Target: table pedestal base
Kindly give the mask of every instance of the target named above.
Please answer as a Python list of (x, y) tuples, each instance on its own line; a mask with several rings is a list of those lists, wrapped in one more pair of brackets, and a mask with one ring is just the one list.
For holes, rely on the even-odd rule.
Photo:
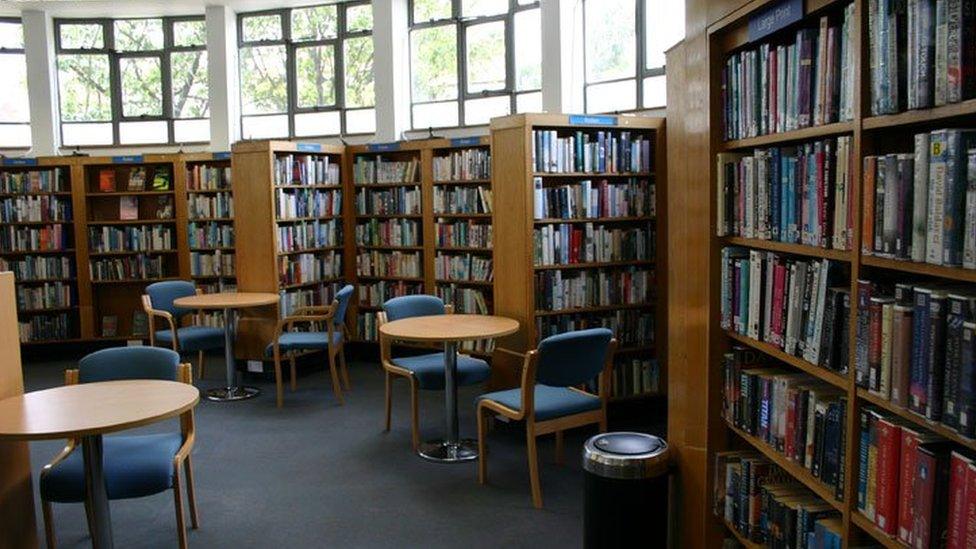
[(252, 398), (260, 394), (260, 389), (253, 387), (226, 387), (224, 388), (215, 388), (207, 390), (206, 395), (207, 399), (213, 401), (221, 401), (219, 402), (244, 400)]
[(419, 456), (429, 461), (441, 463), (456, 463), (476, 460), (478, 457), (477, 440), (463, 439), (457, 442), (450, 442), (443, 440), (435, 440), (422, 443), (418, 452)]

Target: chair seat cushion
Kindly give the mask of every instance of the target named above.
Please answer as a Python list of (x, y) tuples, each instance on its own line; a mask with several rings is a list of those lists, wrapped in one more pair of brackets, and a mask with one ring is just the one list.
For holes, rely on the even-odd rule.
[[(391, 362), (396, 366), (410, 371), (417, 380), (420, 388), (426, 390), (443, 390), (445, 385), (445, 375), (444, 352), (392, 359)], [(490, 374), (490, 368), (486, 361), (461, 354), (457, 354), (457, 385), (461, 386), (477, 384), (487, 379)]]
[[(589, 411), (601, 409), (601, 402), (598, 397), (581, 393), (564, 387), (554, 387), (538, 384), (535, 387), (535, 421), (543, 421)], [(488, 400), (497, 402), (507, 407), (517, 411), (521, 410), (521, 388), (492, 392), (479, 396), (477, 400)]]
[[(180, 351), (187, 352), (223, 348), (225, 335), (222, 328), (202, 326), (190, 326), (186, 327), (177, 328)], [(164, 345), (172, 345), (172, 330), (161, 330), (154, 333), (157, 343)]]
[[(284, 332), (279, 339), (279, 348), (282, 353), (289, 351), (302, 350), (324, 350), (328, 348), (328, 332)], [(333, 333), (333, 344), (336, 345), (342, 342), (342, 331), (337, 331)], [(273, 356), (273, 350), (274, 346), (273, 343), (267, 346), (265, 351), (267, 356)]]
[[(172, 488), (173, 470), (173, 459), (182, 444), (182, 436), (177, 433), (132, 436), (108, 436), (103, 438), (103, 460), (108, 499), (139, 498)], [(40, 490), (43, 500), (65, 503), (84, 501), (85, 485), (82, 451), (80, 444), (71, 454), (40, 479)]]

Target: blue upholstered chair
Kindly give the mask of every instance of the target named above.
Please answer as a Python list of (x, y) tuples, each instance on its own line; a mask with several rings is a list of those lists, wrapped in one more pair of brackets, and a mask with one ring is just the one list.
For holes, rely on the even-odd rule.
[[(148, 285), (142, 298), (143, 307), (148, 317), (150, 345), (155, 347), (157, 343), (171, 348), (178, 353), (194, 351), (198, 353), (198, 376), (203, 377), (205, 366), (205, 351), (224, 348), (224, 330), (220, 328), (197, 325), (181, 326), (182, 322), (192, 311), (188, 309), (176, 307), (173, 303), (178, 298), (202, 294), (191, 281), (176, 280), (159, 282)], [(165, 328), (157, 330), (156, 318), (162, 318), (165, 322)], [(197, 314), (197, 321), (201, 320)]]
[[(537, 509), (543, 506), (539, 479), (536, 437), (555, 432), (557, 463), (562, 461), (562, 432), (567, 429), (598, 422), (601, 433), (606, 430), (606, 408), (610, 387), (609, 383), (616, 342), (610, 329), (596, 328), (555, 335), (542, 340), (537, 349), (524, 354), (502, 349), (495, 351), (524, 357), (521, 387), (484, 394), (477, 399), (477, 411), (479, 454), (479, 483), (485, 484), (487, 480), (487, 460), (485, 436), (491, 414), (501, 415), (517, 421), (524, 420), (526, 424), (529, 469), (533, 503)], [(576, 387), (599, 376), (598, 394), (594, 395)]]
[[(391, 342), (384, 338), (381, 342), (381, 363), (386, 373), (385, 388), (385, 432), (391, 429), (391, 409), (392, 405), (391, 388), (395, 376), (408, 379), (411, 387), (411, 415), (412, 444), (415, 452), (419, 446), (419, 428), (418, 389), (429, 390), (443, 390), (445, 386), (445, 358), (442, 352), (393, 359), (391, 351)], [(378, 325), (406, 318), (447, 314), (453, 314), (453, 307), (445, 304), (440, 298), (429, 295), (411, 295), (393, 298), (384, 303), (383, 310), (378, 315)], [(488, 379), (491, 371), (487, 362), (464, 354), (457, 354), (457, 386), (471, 385), (483, 382)]]
[[(186, 488), (192, 529), (198, 528), (191, 457), (190, 453), (195, 441), (194, 417), (192, 409), (181, 416), (181, 430), (177, 432), (142, 435), (112, 435), (103, 438), (103, 463), (108, 499), (113, 500), (144, 497), (172, 489), (175, 500), (179, 545), (183, 549), (187, 546), (183, 509), (181, 466), (186, 476)], [(148, 347), (123, 347), (104, 349), (81, 358), (77, 369), (66, 370), (66, 385), (132, 379), (157, 379), (193, 383), (190, 364), (180, 364), (180, 355), (168, 349)], [(52, 503), (79, 503), (85, 500), (85, 480), (82, 451), (74, 451), (78, 441), (70, 439), (63, 451), (42, 469), (39, 483), (48, 548), (55, 547)]]
[[(345, 390), (350, 390), (350, 381), (344, 353), (344, 344), (348, 336), (346, 325), (346, 314), (354, 289), (353, 285), (346, 285), (337, 292), (333, 301), (330, 305), (303, 307), (296, 309), (294, 314), (279, 321), (274, 340), (266, 349), (266, 354), (274, 359), (276, 383), (277, 407), (283, 406), (283, 388), (281, 368), (282, 353), (287, 353), (290, 361), (291, 388), (294, 392), (296, 386), (295, 352), (326, 350), (332, 380), (334, 396), (343, 405), (342, 387), (339, 381), (336, 357), (341, 367)], [(308, 324), (314, 327), (315, 323), (324, 323), (327, 331), (292, 331), (296, 324)]]

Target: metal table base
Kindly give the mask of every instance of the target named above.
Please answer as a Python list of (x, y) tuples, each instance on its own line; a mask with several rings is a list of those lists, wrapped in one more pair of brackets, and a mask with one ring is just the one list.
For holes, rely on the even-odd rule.
[(103, 469), (103, 442), (102, 435), (95, 435), (82, 437), (82, 447), (83, 465), (85, 472), (85, 505), (92, 545), (95, 549), (110, 549), (114, 548), (109, 503)]
[(206, 399), (213, 401), (226, 402), (244, 400), (257, 396), (260, 392), (259, 388), (241, 386), (237, 384), (237, 376), (236, 365), (233, 348), (237, 317), (235, 309), (228, 308), (224, 310), (225, 320), (225, 351), (226, 373), (226, 383), (224, 387), (209, 389), (206, 393)]
[(444, 342), (445, 372), (445, 390), (446, 434), (445, 438), (424, 442), (418, 451), (419, 456), (430, 461), (442, 463), (456, 463), (474, 460), (478, 458), (477, 442), (469, 439), (460, 439), (458, 430), (457, 391), (457, 343), (452, 341)]

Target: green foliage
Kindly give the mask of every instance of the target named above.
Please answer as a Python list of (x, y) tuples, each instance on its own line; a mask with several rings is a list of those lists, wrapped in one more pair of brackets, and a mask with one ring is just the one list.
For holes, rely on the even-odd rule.
[(295, 9), (291, 10), (291, 36), (293, 40), (316, 40), (334, 38), (337, 34), (337, 13), (335, 5), (326, 5), (307, 8)]
[(242, 114), (247, 115), (280, 113), (287, 112), (288, 102), (286, 72), (286, 52), (284, 46), (255, 46), (241, 48), (239, 53), (241, 70), (240, 76), (241, 90)]
[(500, 21), (468, 27), (466, 38), (467, 85), (469, 93), (494, 90), (504, 89), (506, 82), (505, 31), (505, 23)]
[(372, 10), (370, 4), (362, 4), (348, 7), (346, 13), (346, 22), (347, 32), (353, 32), (368, 31), (372, 30), (373, 25)]
[(295, 57), (298, 100), (298, 107), (305, 108), (319, 106), (329, 106), (335, 104), (335, 78), (334, 71), (335, 63), (333, 45), (323, 45), (298, 48)]
[(60, 34), (61, 46), (66, 49), (81, 49), (104, 48), (103, 26), (96, 24), (60, 24)]
[(108, 56), (103, 54), (64, 54), (58, 56), (58, 76), (60, 96), (61, 118), (65, 121), (102, 121), (111, 120), (111, 111)]
[(348, 108), (375, 106), (375, 100), (373, 66), (373, 58), (374, 50), (373, 41), (371, 36), (346, 39), (344, 43), (345, 79), (345, 103)]
[(268, 15), (250, 16), (243, 18), (242, 25), (242, 30), (243, 40), (249, 42), (253, 41), (272, 40), (277, 40), (282, 37), (281, 18), (277, 13)]
[(600, 81), (633, 76), (636, 70), (636, 44), (634, 25), (622, 25), (621, 21), (633, 21), (635, 5), (631, 0), (591, 0), (586, 3), (586, 74), (588, 82)]
[(206, 25), (204, 20), (191, 20), (189, 21), (175, 21), (173, 25), (173, 35), (174, 45), (179, 47), (190, 46), (205, 46), (206, 42)]
[(115, 50), (120, 51), (154, 51), (163, 49), (163, 36), (162, 19), (132, 19), (118, 20), (114, 22)]
[(162, 112), (162, 98), (161, 65), (158, 57), (135, 57), (119, 59), (119, 70), (121, 78), (121, 86), (123, 115), (128, 117), (137, 116), (160, 116)]
[(413, 0), (413, 21), (416, 23), (432, 20), (447, 19), (452, 16), (451, 0)]
[(209, 99), (207, 55), (207, 51), (189, 51), (171, 53), (171, 61), (173, 96), (172, 101), (174, 118), (204, 118), (209, 116)]
[(436, 101), (456, 98), (458, 94), (457, 85), (457, 76), (456, 27), (452, 24), (413, 30), (410, 36), (411, 43), (412, 97), (414, 102)]

